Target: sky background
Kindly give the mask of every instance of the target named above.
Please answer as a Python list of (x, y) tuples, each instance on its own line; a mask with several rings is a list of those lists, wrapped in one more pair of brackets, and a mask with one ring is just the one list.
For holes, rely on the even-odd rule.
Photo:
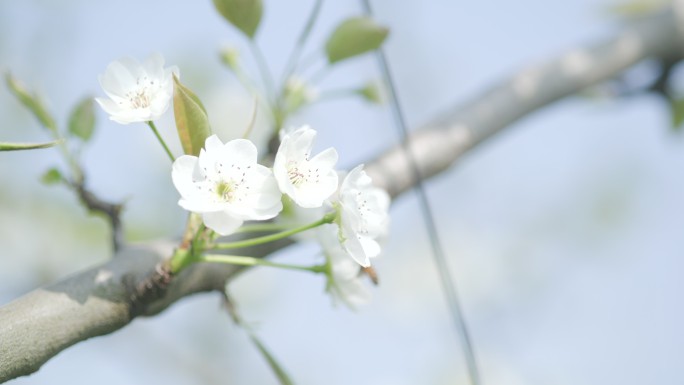
[[(684, 343), (681, 276), (684, 250), (684, 138), (670, 131), (668, 110), (661, 100), (645, 94), (625, 100), (569, 98), (533, 114), (464, 157), (457, 165), (428, 183), (428, 190), (471, 332), (484, 384), (681, 384)], [(374, 301), (357, 312), (332, 305), (321, 277), (287, 271), (254, 268), (229, 285), (242, 313), (299, 384), (467, 384), (462, 352), (439, 285), (414, 196), (408, 193), (393, 204), (391, 234), (383, 256), (376, 264), (382, 284), (373, 290)], [(109, 62), (126, 55), (142, 59), (155, 51), (180, 68), (182, 81), (203, 99), (215, 130), (224, 141), (235, 137), (250, 118), (252, 100), (218, 60), (218, 50), (228, 46), (240, 48), (246, 69), (256, 69), (243, 38), (214, 11), (211, 1), (95, 1), (0, 0), (0, 71), (10, 71), (44, 96), (60, 124), (81, 97), (102, 95), (97, 79)], [(609, 0), (487, 2), (438, 0), (427, 2), (375, 0), (376, 18), (392, 30), (385, 46), (409, 125), (414, 129), (513, 72), (578, 45), (600, 41), (620, 27), (606, 12)], [(233, 325), (214, 294), (186, 298), (155, 318), (138, 319), (121, 331), (81, 343), (59, 354), (35, 374), (10, 384), (225, 384), (276, 384), (276, 380), (243, 331)], [(61, 162), (55, 150), (1, 154), (0, 159), (0, 305), (38, 287), (109, 259), (107, 228), (101, 218), (89, 217), (65, 188), (42, 186), (40, 174)], [(185, 218), (171, 181), (168, 161), (146, 126), (115, 124), (98, 110), (98, 129), (83, 157), (90, 187), (105, 198), (128, 202), (124, 216), (129, 240), (139, 241), (179, 235)], [(316, 148), (337, 147), (342, 168), (350, 168), (398, 142), (388, 108), (370, 105), (355, 98), (318, 103), (290, 120), (293, 125), (309, 123), (320, 132)], [(275, 73), (280, 73), (313, 1), (265, 1), (265, 13), (257, 39)], [(7, 141), (42, 141), (47, 135), (3, 87), (0, 91), (0, 139)], [(372, 55), (338, 65), (318, 86), (321, 91), (347, 89), (380, 77)], [(339, 20), (362, 13), (358, 1), (327, 1), (305, 52), (315, 54)], [(277, 260), (304, 263), (317, 254), (316, 246), (303, 244), (277, 254)], [(173, 150), (180, 154), (170, 111), (158, 124)]]

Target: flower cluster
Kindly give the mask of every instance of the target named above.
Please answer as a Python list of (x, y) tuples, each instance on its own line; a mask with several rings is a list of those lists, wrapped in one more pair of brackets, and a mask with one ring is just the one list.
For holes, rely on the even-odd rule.
[[(173, 75), (178, 76), (176, 67), (164, 68), (164, 59), (158, 54), (152, 56), (143, 63), (127, 58), (111, 63), (100, 78), (100, 82), (108, 98), (95, 99), (114, 121), (124, 124), (147, 121), (173, 161), (172, 180), (181, 197), (178, 203), (183, 208), (201, 216), (205, 226), (219, 235), (229, 235), (239, 230), (245, 221), (259, 221), (273, 219), (281, 213), (284, 201), (296, 211), (307, 212), (299, 218), (314, 215), (319, 220), (308, 224), (296, 223), (284, 236), (294, 235), (313, 228), (326, 256), (325, 270), (328, 277), (328, 288), (333, 295), (351, 306), (364, 302), (368, 295), (358, 278), (362, 267), (369, 267), (371, 258), (378, 256), (381, 250), (379, 242), (387, 233), (390, 198), (384, 190), (375, 187), (361, 164), (342, 177), (335, 168), (339, 156), (334, 148), (328, 148), (314, 155), (312, 151), (317, 132), (307, 125), (287, 132), (281, 131), (281, 144), (276, 154), (272, 168), (259, 164), (256, 146), (250, 140), (238, 139), (224, 143), (215, 135), (208, 137), (198, 156), (186, 155), (175, 158), (159, 135), (152, 121), (160, 117), (169, 107), (174, 89)], [(288, 82), (290, 94), (305, 95), (303, 86)]]
[(312, 156), (312, 149), (317, 132), (306, 125), (283, 135), (272, 170), (257, 163), (257, 149), (249, 140), (238, 139), (223, 143), (214, 135), (206, 140), (205, 147), (197, 157), (186, 155), (180, 157), (173, 163), (172, 176), (173, 182), (181, 196), (178, 204), (185, 209), (201, 215), (206, 226), (221, 235), (227, 235), (236, 231), (246, 220), (264, 220), (276, 217), (283, 207), (281, 198), (283, 194), (301, 209), (335, 210), (335, 223), (317, 228), (318, 236), (333, 272), (331, 276), (335, 283), (331, 284), (337, 291), (351, 288), (362, 297), (358, 288), (353, 282), (361, 266), (370, 267), (370, 259), (380, 254), (379, 240), (386, 234), (388, 226), (388, 211), (390, 199), (385, 191), (375, 187), (361, 165), (350, 171), (341, 181), (335, 168), (339, 156), (333, 147)]

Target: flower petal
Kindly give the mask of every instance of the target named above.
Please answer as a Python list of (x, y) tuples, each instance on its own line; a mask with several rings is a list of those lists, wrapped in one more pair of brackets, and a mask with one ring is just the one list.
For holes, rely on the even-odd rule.
[(338, 153), (334, 148), (330, 147), (322, 151), (311, 159), (310, 162), (316, 166), (314, 167), (319, 167), (323, 169), (333, 168), (338, 160)]
[(173, 86), (171, 77), (163, 67), (163, 58), (158, 53), (149, 57), (144, 64), (140, 64), (137, 60), (126, 57), (110, 63), (105, 70), (104, 74), (99, 77), (99, 81), (106, 95), (111, 99), (113, 103), (98, 102), (110, 115), (110, 119), (123, 124), (155, 120), (165, 113), (169, 107), (173, 91)]
[(360, 236), (359, 240), (366, 256), (370, 258), (374, 258), (380, 255), (381, 251), (380, 244), (374, 239), (370, 237), (364, 236)]
[(145, 61), (143, 65), (143, 70), (147, 73), (148, 77), (155, 79), (162, 79), (164, 75), (164, 70), (163, 66), (165, 61), (163, 57), (160, 53), (157, 52), (150, 55)]
[(353, 259), (363, 267), (370, 267), (370, 261), (357, 235), (353, 229), (347, 228), (346, 229), (343, 223), (343, 233), (345, 238), (343, 242), (342, 241), (342, 246)]
[(237, 230), (241, 226), (243, 222), (242, 220), (235, 217), (224, 211), (219, 211), (217, 212), (205, 213), (202, 215), (203, 221), (205, 225), (219, 234), (223, 236), (231, 234)]
[(227, 205), (217, 202), (208, 199), (204, 196), (197, 194), (198, 195), (193, 197), (187, 198), (181, 198), (178, 202), (179, 206), (188, 211), (201, 214), (208, 213), (212, 213), (224, 211)]
[(218, 137), (216, 134), (209, 136), (205, 141), (205, 145), (204, 147), (206, 151), (212, 153), (216, 152), (216, 153), (220, 152), (223, 148), (224, 144)]
[(175, 160), (172, 166), (172, 180), (174, 185), (182, 197), (189, 197), (194, 195), (196, 191), (196, 187), (194, 186), (195, 172), (198, 161), (198, 157), (187, 155), (183, 155)]
[(257, 149), (255, 145), (250, 141), (246, 139), (237, 139), (227, 142), (224, 146), (222, 152), (228, 156), (235, 161), (239, 161), (250, 164), (257, 162)]

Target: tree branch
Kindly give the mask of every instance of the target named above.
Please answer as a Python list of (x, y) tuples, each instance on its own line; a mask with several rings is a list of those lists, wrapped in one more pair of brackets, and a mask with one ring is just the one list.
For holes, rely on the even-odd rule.
[[(442, 172), (469, 150), (523, 117), (559, 99), (619, 75), (635, 63), (648, 58), (681, 60), (684, 45), (675, 10), (670, 9), (667, 13), (651, 16), (636, 23), (627, 25), (612, 38), (601, 44), (574, 49), (544, 64), (526, 69), (501, 82), (462, 106), (454, 108), (410, 136), (409, 147), (413, 152), (422, 177), (426, 178)], [(125, 248), (107, 263), (77, 274), (60, 282), (31, 292), (0, 309), (0, 382), (32, 373), (53, 356), (70, 346), (91, 337), (108, 334), (127, 325), (134, 318), (132, 300), (137, 287), (146, 280), (164, 258), (170, 255), (173, 245), (169, 242)], [(242, 270), (236, 267), (223, 265), (201, 264), (185, 270), (171, 281), (160, 298), (151, 302), (138, 311), (147, 316), (155, 315), (183, 297), (200, 292), (223, 290), (225, 283)], [(367, 164), (367, 170), (378, 186), (387, 189), (394, 198), (416, 184), (402, 147), (396, 146)], [(244, 250), (239, 254), (263, 257), (292, 243), (284, 241), (277, 244)]]
[(123, 244), (123, 231), (121, 219), (121, 213), (124, 206), (120, 203), (111, 203), (102, 199), (85, 187), (85, 178), (82, 178), (78, 181), (67, 181), (66, 183), (76, 194), (81, 202), (90, 213), (103, 215), (110, 225), (112, 247), (115, 252), (120, 250)]
[[(684, 43), (676, 10), (670, 9), (665, 12), (628, 24), (612, 38), (600, 44), (572, 49), (550, 61), (524, 69), (461, 106), (450, 110), (412, 135), (409, 145), (417, 160), (422, 177), (427, 178), (444, 171), (470, 149), (527, 115), (553, 102), (615, 77), (638, 62), (650, 58), (672, 61), (682, 60)], [(415, 182), (403, 150), (398, 146), (375, 159), (367, 168), (375, 183), (387, 188), (391, 195), (395, 196), (411, 188)], [(679, 1), (674, 6), (681, 8), (683, 2)]]

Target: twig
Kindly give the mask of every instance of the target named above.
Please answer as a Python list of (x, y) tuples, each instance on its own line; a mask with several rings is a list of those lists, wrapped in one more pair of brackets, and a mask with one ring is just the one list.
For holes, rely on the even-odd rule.
[(85, 178), (82, 178), (80, 182), (68, 181), (68, 186), (74, 190), (82, 204), (92, 213), (104, 215), (110, 225), (111, 231), (111, 242), (113, 250), (116, 252), (120, 250), (123, 244), (123, 229), (120, 215), (123, 209), (124, 205), (120, 203), (110, 203), (100, 198), (94, 193), (85, 187)]

